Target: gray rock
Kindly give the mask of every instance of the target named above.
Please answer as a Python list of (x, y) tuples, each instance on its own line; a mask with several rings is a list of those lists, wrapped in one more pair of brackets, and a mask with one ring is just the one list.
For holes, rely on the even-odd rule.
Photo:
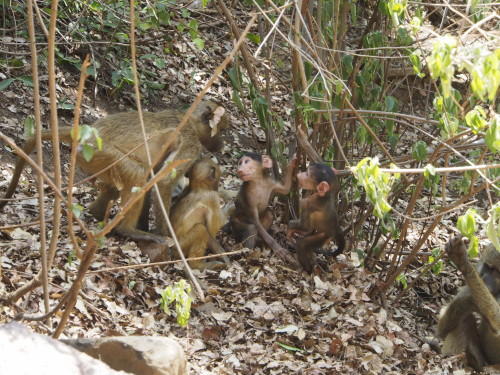
[(187, 374), (187, 361), (183, 350), (177, 342), (171, 339), (164, 337), (138, 336), (119, 336), (115, 337), (111, 337), (91, 339), (86, 339), (64, 340), (64, 342), (85, 353), (104, 362), (114, 369), (126, 371), (133, 374), (140, 375), (183, 375)]
[(31, 375), (35, 374), (40, 375), (127, 375), (122, 371), (115, 371), (102, 362), (93, 358), (70, 347), (59, 341), (46, 336), (31, 332), (22, 325), (16, 322), (12, 322), (4, 325), (0, 325), (0, 374)]

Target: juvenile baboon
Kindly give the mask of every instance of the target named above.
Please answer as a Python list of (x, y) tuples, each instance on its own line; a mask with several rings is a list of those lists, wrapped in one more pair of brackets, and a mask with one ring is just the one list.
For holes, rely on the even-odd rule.
[(266, 169), (272, 168), (272, 159), (266, 155), (262, 156), (255, 153), (247, 152), (242, 156), (238, 162), (238, 174), (243, 183), (235, 201), (235, 209), (230, 218), (230, 229), (236, 241), (242, 242), (244, 246), (251, 248), (255, 246), (258, 237), (264, 241), (276, 254), (284, 260), (289, 260), (293, 259), (288, 254), (271, 236), (268, 232), (272, 224), (273, 218), (272, 210), (268, 206), (272, 194), (276, 193), (285, 195), (290, 192), (292, 180), (292, 171), (297, 162), (296, 156), (289, 163), (287, 167), (284, 183), (280, 183), (266, 173)]
[(332, 187), (336, 184), (337, 180), (334, 170), (330, 167), (321, 163), (314, 163), (309, 166), (305, 172), (297, 174), (297, 178), (301, 188), (309, 191), (311, 193), (300, 200), (300, 207), (301, 211), (299, 220), (291, 220), (288, 224), (288, 237), (291, 238), (295, 233), (299, 235), (296, 241), (298, 259), (305, 271), (311, 273), (314, 266), (314, 251), (325, 245), (335, 238), (338, 246), (337, 250), (331, 253), (332, 256), (336, 256), (342, 252), (345, 246), (345, 240), (342, 229), (339, 224), (334, 201), (334, 195)]
[[(93, 127), (97, 129), (103, 141), (102, 150), (96, 150), (91, 160), (87, 162), (80, 151), (76, 163), (85, 172), (91, 175), (99, 173), (97, 186), (101, 190), (95, 201), (90, 205), (89, 210), (97, 220), (103, 220), (109, 201), (120, 198), (123, 205), (133, 196), (132, 188), (141, 185), (146, 172), (147, 159), (140, 124), (138, 112), (125, 112), (108, 116), (95, 122)], [(144, 112), (143, 116), (151, 157), (155, 162), (154, 169), (158, 170), (167, 158), (174, 160), (185, 159), (191, 160), (177, 168), (177, 177), (167, 176), (158, 183), (164, 205), (169, 209), (173, 189), (176, 185), (177, 181), (200, 155), (203, 144), (209, 151), (218, 150), (223, 146), (219, 132), (229, 125), (224, 109), (213, 102), (207, 101), (200, 104), (167, 151), (162, 154), (160, 151), (172, 134), (186, 111), (168, 110), (156, 113)], [(159, 214), (156, 218), (157, 235), (145, 231), (141, 228), (147, 228), (148, 206), (143, 210), (144, 196), (127, 212), (122, 220), (115, 228), (115, 233), (136, 240), (148, 240), (160, 243), (165, 243), (163, 236), (168, 234), (163, 216)], [(10, 198), (14, 193), (26, 161), (19, 157), (17, 161), (13, 177), (3, 198)], [(71, 143), (71, 127), (62, 127), (59, 131), (61, 141)], [(35, 146), (35, 136), (28, 138), (23, 148), (25, 153), (29, 154)], [(52, 139), (51, 130), (43, 130), (42, 140)], [(0, 209), (8, 202), (0, 200)], [(139, 147), (129, 155), (124, 156), (138, 145)], [(113, 166), (101, 173), (101, 171), (116, 162)], [(136, 227), (141, 219), (140, 228)]]
[[(221, 173), (218, 165), (209, 158), (204, 158), (197, 161), (188, 172), (189, 184), (179, 199), (172, 207), (170, 217), (174, 230), (178, 238), (182, 251), (187, 258), (200, 257), (205, 256), (207, 247), (214, 253), (220, 254), (225, 251), (215, 238), (225, 219), (220, 207), (220, 198), (217, 192)], [(200, 268), (202, 260), (190, 261), (191, 268)], [(206, 262), (203, 267), (210, 267), (213, 263)], [(224, 257), (224, 262), (229, 263), (228, 257)]]
[[(448, 255), (462, 273), (467, 283), (441, 312), (436, 334), (445, 340), (441, 350), (442, 354), (448, 355), (457, 354), (465, 351), (468, 363), (477, 371), (482, 371), (486, 364), (500, 364), (500, 254), (491, 243), (485, 248), (478, 264), (477, 271), (469, 261), (466, 247), (460, 236), (456, 237), (447, 243), (446, 248)], [(479, 314), (480, 322), (478, 326), (474, 313)]]

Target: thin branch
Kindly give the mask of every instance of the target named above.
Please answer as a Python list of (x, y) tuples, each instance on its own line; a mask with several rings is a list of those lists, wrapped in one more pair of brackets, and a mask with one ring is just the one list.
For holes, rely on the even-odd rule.
[[(55, 190), (61, 193), (61, 164), (59, 143), (58, 122), (56, 77), (55, 68), (56, 64), (55, 57), (55, 38), (57, 30), (58, 0), (54, 0), (51, 4), (51, 10), (49, 27), (48, 50), (48, 75), (50, 106), (50, 123), (52, 131), (53, 160), (54, 170), (54, 182)], [(53, 213), (54, 217), (47, 264), (47, 268), (51, 268), (57, 247), (60, 233), (61, 221), (61, 199), (60, 195), (55, 195)]]
[[(28, 0), (27, 4), (28, 16), (28, 27), (31, 51), (33, 88), (33, 97), (36, 137), (37, 163), (40, 169), (43, 168), (42, 135), (42, 131), (40, 103), (40, 91), (38, 65), (34, 20), (33, 7), (37, 5), (32, 0)], [(41, 267), (41, 275), (43, 287), (44, 306), (46, 313), (49, 309), (48, 269), (47, 256), (47, 238), (44, 205), (43, 177), (37, 174), (37, 184), (39, 193), (38, 198), (40, 230), (40, 253), (42, 266)]]
[[(487, 165), (483, 164), (481, 165), (475, 165), (459, 167), (452, 167), (434, 168), (435, 173), (459, 172), (462, 172), (474, 170), (485, 170), (489, 169), (500, 168), (500, 164)], [(426, 172), (426, 168), (406, 168), (408, 169), (398, 168), (391, 169), (385, 168), (380, 168), (379, 170), (380, 172), (389, 173), (412, 174), (422, 173)]]
[[(153, 262), (142, 264), (138, 264), (123, 266), (112, 267), (100, 269), (96, 270), (88, 271), (89, 274), (96, 273), (102, 273), (113, 272), (122, 270), (139, 269), (157, 266), (169, 265), (183, 262), (181, 258), (180, 260), (174, 260), (157, 262)], [(226, 252), (219, 254), (212, 254), (201, 257), (197, 257), (189, 258), (189, 261), (210, 259), (223, 257), (224, 256), (241, 254), (242, 253), (247, 252), (251, 249), (246, 248), (234, 251)]]
[(73, 219), (76, 215), (73, 209), (73, 187), (77, 157), (80, 111), (83, 95), (84, 86), (87, 75), (86, 71), (90, 64), (89, 61), (89, 55), (87, 55), (82, 65), (76, 103), (75, 107), (72, 144), (71, 148), (70, 165), (67, 193), (68, 213), (68, 231), (76, 254), (80, 259), (81, 255), (80, 247), (75, 236), (73, 228)]

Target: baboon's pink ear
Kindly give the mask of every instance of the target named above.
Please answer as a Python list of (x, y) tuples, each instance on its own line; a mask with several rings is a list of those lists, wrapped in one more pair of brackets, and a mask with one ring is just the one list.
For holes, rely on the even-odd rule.
[(329, 190), (330, 188), (329, 184), (325, 181), (321, 181), (317, 186), (317, 191), (320, 196), (324, 196)]
[(262, 158), (262, 164), (264, 168), (268, 169), (272, 168), (272, 163), (273, 165), (272, 159), (267, 155), (263, 155)]

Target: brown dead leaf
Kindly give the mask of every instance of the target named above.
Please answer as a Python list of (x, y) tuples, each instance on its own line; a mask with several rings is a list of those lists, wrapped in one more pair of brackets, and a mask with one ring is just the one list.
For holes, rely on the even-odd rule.
[(328, 354), (331, 355), (337, 356), (342, 348), (343, 347), (342, 340), (341, 340), (337, 338), (333, 338), (331, 342), (329, 347)]
[(202, 336), (205, 342), (206, 341), (214, 340), (216, 341), (220, 341), (222, 335), (222, 331), (221, 327), (217, 325), (212, 325), (214, 326), (207, 327), (203, 329)]

